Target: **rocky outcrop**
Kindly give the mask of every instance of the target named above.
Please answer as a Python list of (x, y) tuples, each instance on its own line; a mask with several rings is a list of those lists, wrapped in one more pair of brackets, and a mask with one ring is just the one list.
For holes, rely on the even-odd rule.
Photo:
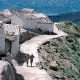
[(38, 50), (41, 63), (40, 65), (42, 66), (39, 68), (42, 68), (46, 70), (49, 75), (50, 75), (53, 80), (68, 80), (64, 73), (64, 70), (70, 65), (70, 61), (66, 59), (61, 59), (61, 58), (58, 52), (59, 48), (58, 50), (58, 44), (59, 44), (57, 40), (58, 39), (54, 39), (54, 40), (46, 42), (42, 45), (40, 47)]
[(16, 73), (14, 68), (9, 62), (5, 61), (0, 61), (0, 80), (15, 80), (15, 73)]

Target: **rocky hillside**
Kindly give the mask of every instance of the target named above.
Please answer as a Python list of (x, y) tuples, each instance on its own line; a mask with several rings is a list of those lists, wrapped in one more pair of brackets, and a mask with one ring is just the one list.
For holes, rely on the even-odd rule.
[(40, 59), (41, 59), (41, 63), (42, 67), (40, 68), (44, 68), (49, 74), (53, 79), (54, 80), (80, 80), (80, 26), (78, 26), (75, 24), (69, 21), (64, 21), (66, 22), (60, 22), (58, 26), (57, 24), (58, 27), (67, 33), (68, 33), (68, 36), (67, 37), (63, 37), (55, 39), (53, 39), (41, 45), (39, 49), (38, 48)]
[(16, 73), (14, 68), (9, 62), (5, 61), (0, 61), (0, 80), (16, 80), (16, 74), (14, 73)]

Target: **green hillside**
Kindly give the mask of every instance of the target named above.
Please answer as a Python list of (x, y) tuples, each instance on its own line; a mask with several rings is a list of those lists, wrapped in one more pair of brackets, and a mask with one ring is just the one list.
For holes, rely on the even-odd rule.
[(42, 68), (44, 68), (50, 75), (53, 79), (54, 80), (54, 79), (59, 80), (80, 80), (80, 26), (79, 26), (75, 24), (70, 21), (66, 21), (62, 22), (59, 22), (59, 25), (57, 25), (58, 27), (59, 28), (69, 34), (68, 35), (67, 37), (62, 37), (55, 39), (53, 39), (45, 43), (40, 47), (38, 51), (39, 51), (39, 54), (43, 61), (42, 64)]

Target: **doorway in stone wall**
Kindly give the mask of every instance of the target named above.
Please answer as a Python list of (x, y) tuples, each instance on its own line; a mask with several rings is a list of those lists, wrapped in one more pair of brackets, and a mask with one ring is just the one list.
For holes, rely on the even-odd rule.
[(5, 52), (8, 53), (9, 52), (11, 54), (12, 42), (11, 40), (5, 39)]

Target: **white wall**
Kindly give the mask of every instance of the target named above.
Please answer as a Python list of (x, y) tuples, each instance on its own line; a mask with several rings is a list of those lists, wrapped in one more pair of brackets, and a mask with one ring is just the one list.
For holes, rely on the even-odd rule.
[(38, 19), (34, 19), (36, 20), (30, 19), (24, 19), (24, 20), (15, 15), (13, 15), (9, 17), (12, 21), (11, 22), (12, 24), (16, 24), (22, 26), (23, 26), (24, 29), (39, 29), (39, 28), (44, 31), (47, 31), (52, 32), (53, 30), (53, 24), (47, 24), (49, 23), (45, 24), (47, 23), (36, 23), (40, 20)]
[(14, 57), (18, 54), (19, 50), (19, 34), (12, 43), (12, 46), (11, 53), (13, 56)]
[(17, 15), (13, 15), (9, 17), (12, 21), (11, 22), (12, 24), (16, 24), (21, 26), (22, 28), (27, 29), (36, 29), (37, 27), (37, 20), (29, 19), (24, 19), (24, 20), (17, 16)]
[(24, 29), (39, 29), (39, 28), (43, 31), (47, 31), (52, 32), (53, 31), (53, 27), (54, 25), (53, 24), (43, 23), (37, 23), (38, 21), (38, 19), (34, 20), (25, 20), (23, 23)]
[(5, 50), (5, 38), (3, 25), (4, 24), (0, 23), (0, 54), (3, 54)]
[(23, 21), (24, 30), (25, 29), (36, 29), (38, 25), (37, 24), (37, 20), (29, 19), (27, 21), (27, 19)]
[(38, 23), (39, 28), (43, 31), (45, 32), (46, 31), (52, 32), (53, 30), (53, 26), (54, 28), (53, 24), (47, 24), (49, 23), (46, 24), (42, 23)]
[(11, 20), (11, 24), (16, 24), (21, 26), (22, 28), (23, 26), (23, 19), (19, 18), (17, 15), (13, 15), (9, 17), (12, 21)]

